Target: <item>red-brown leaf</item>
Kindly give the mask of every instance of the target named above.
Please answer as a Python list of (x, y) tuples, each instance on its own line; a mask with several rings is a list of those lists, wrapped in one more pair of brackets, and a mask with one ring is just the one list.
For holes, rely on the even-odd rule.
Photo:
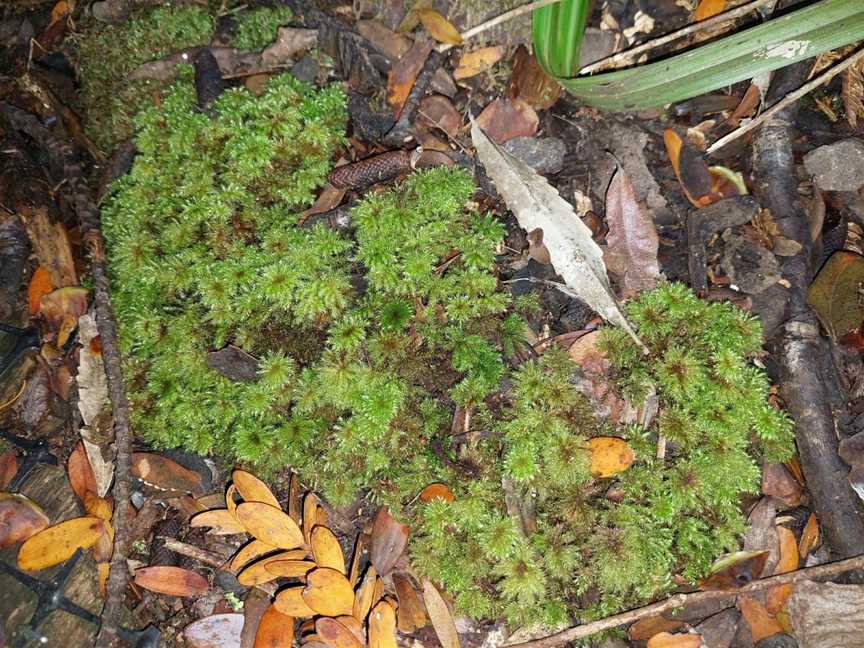
[(88, 493), (97, 494), (97, 485), (95, 475), (91, 465), (82, 441), (79, 441), (71, 453), (67, 462), (67, 474), (73, 491), (82, 503), (84, 501)]
[(390, 572), (398, 559), (404, 551), (406, 546), (409, 530), (408, 526), (397, 521), (390, 515), (386, 508), (381, 507), (376, 515), (373, 525), (370, 543), (370, 559), (380, 577)]
[(521, 136), (532, 136), (537, 132), (539, 125), (539, 119), (534, 109), (526, 102), (520, 98), (513, 99), (499, 98), (489, 103), (475, 120), (487, 136), (498, 144), (502, 144), (510, 139)]
[(273, 604), (269, 606), (260, 620), (255, 638), (254, 648), (291, 648), (294, 636), (294, 619), (280, 612)]
[(393, 111), (394, 116), (398, 119), (405, 101), (417, 77), (433, 47), (432, 41), (421, 39), (413, 45), (411, 49), (403, 55), (391, 70), (388, 77), (388, 93), (387, 100)]
[(209, 588), (207, 581), (203, 576), (189, 570), (178, 567), (168, 566), (153, 566), (139, 569), (135, 572), (134, 582), (139, 586), (150, 591), (173, 596), (186, 597), (198, 596), (206, 592)]
[(201, 476), (197, 473), (182, 466), (176, 462), (156, 453), (133, 453), (132, 460), (132, 474), (146, 483), (157, 487), (163, 490), (180, 492), (184, 493), (191, 492), (197, 494), (201, 493)]
[(17, 454), (13, 448), (1, 454), (0, 457), (0, 489), (5, 489), (12, 480), (16, 474), (18, 465), (17, 458)]

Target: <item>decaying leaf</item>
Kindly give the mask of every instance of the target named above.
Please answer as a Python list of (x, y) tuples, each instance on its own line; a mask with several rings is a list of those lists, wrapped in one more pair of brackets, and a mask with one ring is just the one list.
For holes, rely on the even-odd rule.
[(182, 597), (191, 597), (198, 596), (206, 592), (209, 588), (207, 581), (203, 576), (189, 570), (172, 566), (153, 566), (138, 569), (135, 573), (135, 583), (142, 588), (155, 592), (168, 595)]
[(283, 613), (274, 605), (270, 605), (264, 613), (259, 622), (253, 648), (292, 648), (294, 635), (294, 619)]
[(635, 458), (634, 452), (623, 438), (598, 436), (588, 440), (586, 446), (590, 454), (590, 471), (593, 477), (606, 478), (611, 477), (629, 468)]
[(25, 540), (46, 528), (49, 523), (49, 518), (37, 504), (24, 495), (0, 492), (0, 548), (4, 548)]
[(388, 510), (382, 507), (377, 513), (373, 525), (370, 543), (370, 560), (379, 575), (384, 576), (389, 573), (405, 549), (409, 532), (408, 526), (399, 522), (391, 516)]
[(243, 500), (247, 502), (259, 502), (270, 505), (276, 508), (281, 508), (277, 499), (269, 489), (266, 484), (250, 473), (242, 470), (234, 470), (232, 474), (232, 482)]
[(32, 571), (46, 568), (67, 561), (79, 548), (87, 549), (93, 546), (105, 532), (105, 522), (98, 517), (86, 516), (67, 520), (43, 530), (28, 538), (19, 549), (17, 560), (19, 570)]
[(46, 295), (52, 292), (55, 288), (52, 284), (50, 275), (46, 268), (40, 265), (34, 272), (28, 285), (28, 312), (31, 317), (36, 315), (39, 311), (42, 296)]
[(767, 496), (775, 497), (781, 500), (784, 504), (790, 508), (797, 506), (802, 502), (803, 488), (799, 482), (793, 477), (783, 464), (764, 464), (762, 472), (762, 493)]
[(442, 648), (460, 648), (460, 641), (453, 616), (446, 602), (432, 583), (428, 579), (423, 579), (423, 599), (431, 622)]
[(187, 493), (200, 494), (202, 487), (202, 480), (201, 475), (180, 465), (176, 462), (161, 455), (153, 453), (133, 453), (131, 471), (132, 475), (152, 486), (165, 491), (175, 491), (179, 493)]
[(604, 256), (608, 269), (621, 277), (625, 295), (631, 296), (653, 288), (661, 274), (657, 257), (659, 240), (654, 222), (637, 201), (632, 184), (623, 169), (619, 167), (613, 176), (606, 194), (606, 217), (609, 230), (607, 236), (607, 246)]
[(260, 502), (244, 502), (237, 507), (236, 514), (238, 520), (244, 527), (249, 534), (260, 540), (284, 549), (293, 549), (304, 545), (304, 539), (303, 534), (296, 522), (280, 509)]
[(752, 597), (747, 595), (742, 595), (738, 597), (737, 605), (749, 627), (754, 644), (765, 638), (783, 632), (783, 628), (774, 616), (769, 613), (764, 606)]
[[(780, 545), (780, 558), (773, 574), (787, 573), (798, 569), (799, 563), (798, 544), (794, 532), (784, 527), (778, 525), (777, 529)], [(794, 587), (791, 583), (774, 587), (768, 590), (766, 597), (766, 608), (769, 614), (776, 616), (783, 608)]]
[(439, 42), (452, 45), (457, 45), (462, 42), (462, 38), (459, 32), (447, 19), (434, 9), (430, 8), (415, 8), (414, 11), (423, 27), (433, 38)]
[(430, 95), (422, 99), (418, 107), (417, 118), (418, 123), (429, 128), (438, 128), (449, 136), (454, 137), (462, 126), (462, 118), (460, 114), (453, 106), (451, 101), (443, 95)]
[[(536, 112), (528, 103), (521, 99), (498, 98), (489, 103), (476, 119), (476, 123), (486, 136), (497, 144), (502, 144), (511, 139), (522, 136), (533, 136), (537, 132), (539, 125), (539, 118)], [(477, 144), (475, 139), (475, 148)]]
[(799, 542), (799, 555), (802, 560), (806, 559), (812, 550), (818, 546), (820, 536), (818, 520), (815, 515), (811, 512), (806, 523)]
[[(99, 418), (106, 409), (109, 401), (108, 394), (107, 379), (102, 356), (101, 339), (99, 335), (94, 314), (88, 313), (81, 316), (78, 321), (78, 335), (80, 344), (78, 372), (75, 380), (78, 386), (78, 408), (85, 426), (96, 426)], [(98, 494), (105, 495), (104, 490)], [(88, 457), (88, 465), (92, 468)], [(94, 471), (94, 481), (96, 476)]]
[(9, 485), (16, 475), (18, 468), (17, 452), (13, 449), (10, 449), (0, 455), (0, 489), (4, 489)]
[(539, 227), (544, 231), (544, 243), (549, 251), (556, 272), (563, 277), (567, 288), (609, 322), (622, 327), (638, 344), (641, 349), (645, 348), (621, 312), (611, 290), (602, 257), (602, 251), (592, 238), (590, 230), (575, 214), (572, 208), (545, 179), (523, 162), (508, 154), (486, 136), (475, 121), (472, 125), (472, 139), (480, 159), (508, 206), (513, 211), (522, 227), (529, 231)]
[(374, 565), (370, 565), (365, 574), (364, 577), (356, 591), (352, 608), (352, 615), (361, 622), (365, 621), (372, 607), (376, 583), (378, 579)]
[(726, 10), (726, 4), (727, 0), (700, 0), (700, 1), (693, 15), (693, 22), (698, 22), (719, 14)]
[(190, 521), (190, 526), (195, 527), (212, 527), (211, 533), (215, 535), (228, 535), (246, 533), (245, 527), (226, 509), (214, 509), (212, 510), (204, 511), (193, 516)]
[(859, 298), (858, 287), (864, 283), (864, 257), (855, 253), (846, 251), (838, 251), (832, 255), (819, 272), (808, 291), (808, 302), (830, 334), (836, 339), (857, 328), (864, 320), (864, 302)]
[(318, 525), (312, 531), (310, 538), (311, 547), (314, 559), (317, 564), (322, 567), (329, 567), (345, 573), (345, 560), (340, 546), (338, 540), (331, 530), (324, 526)]
[(670, 633), (665, 631), (652, 636), (647, 642), (647, 648), (699, 648), (702, 644), (702, 637), (696, 634), (682, 633)]
[(724, 590), (733, 591), (761, 576), (769, 556), (770, 551), (740, 551), (725, 556), (718, 560), (712, 565), (709, 576), (698, 582), (702, 590)]
[(315, 630), (320, 640), (333, 648), (363, 648), (364, 642), (359, 641), (355, 634), (344, 625), (335, 619), (327, 617), (321, 617), (315, 621)]
[(71, 453), (67, 462), (67, 475), (73, 491), (80, 501), (84, 501), (87, 493), (97, 493), (96, 479), (83, 444), (80, 440)]
[(372, 610), (369, 617), (369, 648), (396, 648), (397, 644), (396, 639), (396, 616), (393, 607), (386, 601), (381, 601)]
[(244, 622), (244, 614), (228, 613), (226, 614), (215, 614), (205, 617), (186, 626), (183, 632), (183, 638), (188, 648), (235, 648), (241, 645), (241, 638)]
[(435, 499), (441, 499), (447, 502), (452, 502), (454, 499), (454, 495), (447, 485), (442, 483), (432, 483), (425, 487), (420, 493), (419, 497), (422, 502), (427, 503)]
[[(305, 550), (291, 550), (274, 554), (260, 559), (247, 566), (238, 574), (237, 579), (240, 584), (249, 587), (272, 581), (280, 576), (268, 569), (269, 565), (276, 562), (295, 561), (302, 561), (306, 556)], [(309, 570), (305, 570), (301, 573), (305, 574)]]
[(457, 66), (453, 73), (454, 80), (460, 80), (471, 77), (491, 69), (501, 58), (504, 52), (504, 48), (500, 46), (491, 46), (464, 53), (460, 58)]
[(847, 119), (853, 129), (857, 128), (858, 118), (864, 118), (864, 59), (860, 59), (844, 71), (842, 79), (842, 89), (841, 94)]
[(628, 638), (632, 641), (646, 641), (662, 633), (669, 633), (680, 629), (685, 625), (684, 621), (669, 619), (659, 614), (640, 619), (631, 625), (627, 631)]
[(63, 287), (41, 296), (39, 313), (53, 330), (57, 332), (56, 344), (58, 348), (63, 346), (71, 333), (77, 325), (78, 318), (87, 311), (87, 289), (78, 287)]
[(554, 79), (545, 73), (533, 54), (529, 53), (525, 45), (519, 45), (513, 57), (513, 69), (509, 86), (509, 96), (522, 99), (536, 110), (545, 110), (549, 108), (557, 101), (561, 91), (561, 85)]
[(356, 28), (359, 34), (368, 40), (377, 48), (393, 61), (397, 61), (406, 52), (411, 48), (411, 41), (406, 37), (389, 29), (379, 21), (373, 20), (359, 20), (356, 24)]
[(261, 52), (261, 67), (270, 68), (283, 65), (300, 53), (314, 46), (317, 42), (318, 34), (317, 30), (283, 26), (277, 28), (277, 39)]
[(329, 616), (351, 615), (353, 609), (354, 599), (354, 593), (345, 575), (336, 570), (328, 568), (318, 568), (307, 574), (307, 584), (302, 593), (303, 601), (318, 614)]
[(417, 77), (432, 49), (433, 45), (431, 41), (421, 39), (414, 44), (409, 51), (404, 54), (389, 72), (387, 88), (388, 92), (387, 99), (388, 105), (393, 109), (394, 117), (398, 119), (405, 101)]
[(398, 601), (397, 616), (397, 628), (404, 633), (411, 633), (427, 624), (427, 618), (424, 606), (421, 599), (408, 577), (400, 573), (393, 573), (392, 578)]
[(274, 546), (257, 539), (254, 539), (238, 550), (231, 560), (230, 567), (231, 571), (237, 571), (245, 565), (250, 562), (277, 550), (278, 548)]
[(304, 223), (311, 216), (327, 212), (338, 206), (341, 202), (347, 190), (345, 189), (338, 189), (331, 184), (327, 183), (312, 206), (303, 212), (299, 220), (300, 224)]
[(302, 585), (285, 589), (279, 592), (276, 597), (274, 604), (283, 614), (297, 618), (305, 618), (314, 616), (315, 612), (305, 602), (302, 595), (304, 588)]

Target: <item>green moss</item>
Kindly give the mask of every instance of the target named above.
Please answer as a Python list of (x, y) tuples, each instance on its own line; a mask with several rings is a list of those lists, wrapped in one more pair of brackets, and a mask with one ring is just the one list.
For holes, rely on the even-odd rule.
[[(504, 233), (500, 223), (472, 207), (472, 179), (462, 170), (441, 168), (415, 173), (392, 190), (372, 192), (352, 211), (353, 236), (295, 226), (300, 212), (323, 184), (334, 152), (343, 143), (344, 99), (336, 89), (315, 90), (287, 76), (276, 77), (258, 99), (240, 88), (223, 94), (211, 119), (195, 110), (189, 71), (183, 79), (137, 117), (139, 155), (130, 175), (115, 183), (104, 214), (136, 430), (151, 443), (223, 454), (271, 475), (289, 465), (331, 502), (344, 505), (360, 495), (389, 506), (411, 524), (410, 554), (416, 571), (439, 582), (454, 596), (458, 610), (478, 617), (504, 616), (513, 623), (559, 623), (606, 614), (657, 596), (670, 587), (672, 573), (698, 578), (717, 555), (735, 548), (745, 524), (737, 503), (741, 494), (759, 488), (758, 459), (782, 460), (792, 449), (789, 420), (768, 404), (768, 379), (750, 362), (762, 343), (759, 323), (731, 305), (706, 304), (680, 285), (664, 285), (630, 303), (628, 313), (651, 352), (645, 357), (621, 331), (604, 329), (602, 339), (613, 366), (613, 387), (636, 403), (656, 393), (662, 411), (650, 428), (613, 428), (595, 420), (590, 405), (575, 386), (573, 361), (560, 349), (512, 370), (504, 360), (519, 346), (522, 316), (537, 308), (531, 299), (509, 300), (493, 276), (494, 252)], [(626, 437), (638, 460), (613, 479), (592, 478), (586, 440), (599, 434)], [(206, 366), (206, 353), (231, 342), (259, 358), (259, 379), (252, 383), (234, 383)], [(456, 498), (419, 503), (416, 495), (430, 482), (446, 482)], [(471, 412), (469, 430), (456, 442), (450, 426), (455, 404)], [(664, 460), (655, 459), (661, 433), (668, 443)]]
[(232, 39), (232, 46), (241, 49), (260, 50), (273, 42), (277, 35), (278, 27), (287, 23), (292, 18), (292, 13), (289, 7), (284, 6), (274, 8), (266, 7), (245, 11), (239, 14), (236, 31)]

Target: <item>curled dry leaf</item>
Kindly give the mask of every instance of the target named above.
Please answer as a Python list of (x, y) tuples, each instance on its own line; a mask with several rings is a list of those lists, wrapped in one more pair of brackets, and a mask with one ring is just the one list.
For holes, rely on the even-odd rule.
[(105, 532), (105, 522), (98, 517), (86, 516), (68, 520), (47, 528), (29, 537), (19, 549), (17, 560), (19, 569), (26, 571), (43, 569), (66, 561), (79, 549), (87, 549), (93, 546)]
[(279, 502), (265, 483), (250, 473), (239, 469), (232, 472), (232, 481), (237, 491), (245, 502), (259, 502), (270, 505), (278, 509), (281, 509)]
[(392, 605), (386, 601), (381, 601), (372, 609), (369, 619), (369, 648), (397, 648), (396, 635), (396, 615)]
[(335, 619), (328, 617), (323, 617), (316, 620), (315, 625), (315, 630), (320, 640), (333, 648), (363, 648), (364, 643), (358, 640), (355, 634), (344, 625)]
[(317, 525), (312, 531), (310, 538), (310, 544), (314, 560), (320, 567), (329, 567), (345, 573), (345, 562), (342, 550), (336, 537), (330, 529), (321, 525)]
[(58, 348), (63, 346), (71, 333), (77, 325), (78, 318), (87, 311), (87, 289), (78, 287), (64, 287), (40, 297), (40, 308), (39, 312), (51, 328), (58, 333), (56, 343)]
[(229, 535), (246, 533), (245, 527), (226, 509), (214, 509), (212, 510), (204, 511), (193, 516), (190, 521), (190, 526), (195, 527), (211, 527), (211, 533), (215, 535)]
[(423, 599), (430, 619), (436, 634), (443, 648), (460, 648), (460, 641), (453, 616), (446, 602), (432, 583), (428, 579), (423, 579)]
[(280, 509), (260, 502), (244, 502), (237, 507), (236, 512), (237, 519), (244, 527), (249, 534), (260, 540), (284, 549), (293, 549), (304, 545), (304, 536), (296, 522)]
[(434, 9), (428, 8), (415, 9), (414, 11), (423, 27), (433, 38), (439, 42), (452, 45), (457, 45), (462, 42), (462, 38), (459, 32), (447, 19)]
[(397, 628), (404, 633), (411, 633), (427, 624), (427, 618), (424, 606), (417, 592), (408, 577), (400, 573), (394, 573), (392, 577), (398, 601), (397, 616)]
[(377, 581), (377, 574), (374, 565), (370, 565), (360, 585), (356, 591), (352, 608), (352, 615), (359, 621), (364, 622), (371, 609)]
[(489, 138), (498, 144), (502, 144), (511, 139), (521, 136), (533, 136), (537, 132), (539, 125), (539, 118), (533, 108), (526, 102), (519, 98), (512, 99), (498, 98), (489, 103), (475, 120), (477, 124)]
[(271, 563), (283, 561), (299, 561), (306, 557), (306, 552), (303, 550), (292, 550), (290, 551), (283, 551), (261, 559), (247, 566), (238, 574), (237, 579), (240, 584), (249, 587), (257, 585), (274, 580), (279, 576), (269, 571), (268, 567)]
[(73, 491), (80, 501), (84, 501), (88, 492), (96, 494), (97, 490), (96, 478), (82, 441), (79, 441), (71, 453), (67, 462), (67, 475)]
[(294, 619), (283, 613), (274, 605), (270, 605), (260, 619), (255, 637), (254, 648), (292, 648), (294, 636)]
[(311, 531), (319, 523), (317, 519), (318, 501), (316, 496), (309, 491), (305, 496), (303, 502), (303, 514), (302, 529), (305, 545), (311, 544)]
[(471, 77), (491, 69), (503, 56), (504, 50), (502, 46), (491, 46), (464, 53), (460, 58), (456, 68), (453, 73), (453, 79), (459, 80)]
[[(798, 569), (799, 561), (798, 543), (794, 533), (785, 527), (778, 526), (777, 531), (779, 539), (780, 553), (779, 561), (774, 570), (774, 574), (788, 573)], [(794, 583), (774, 587), (768, 590), (766, 597), (766, 608), (769, 614), (776, 616), (785, 605), (794, 588)]]
[(302, 593), (302, 597), (305, 603), (318, 614), (326, 616), (333, 616), (348, 615), (352, 613), (354, 601), (354, 593), (345, 575), (334, 569), (321, 567), (310, 572), (307, 576), (307, 584)]
[(455, 499), (453, 493), (446, 484), (440, 483), (432, 483), (425, 487), (420, 493), (419, 497), (422, 502), (427, 503), (435, 499), (441, 499), (447, 502), (451, 502)]
[(391, 516), (388, 510), (382, 507), (377, 513), (372, 528), (370, 544), (370, 560), (381, 577), (389, 573), (405, 549), (409, 532), (408, 526), (399, 522)]
[(172, 566), (152, 566), (136, 570), (134, 580), (137, 585), (145, 589), (162, 594), (181, 597), (191, 597), (198, 596), (206, 592), (209, 588), (207, 581), (203, 576), (189, 570)]
[(239, 549), (231, 560), (230, 565), (230, 569), (236, 572), (246, 564), (267, 554), (277, 550), (278, 548), (274, 546), (257, 539), (254, 539)]
[(305, 618), (314, 616), (315, 612), (305, 602), (302, 595), (304, 588), (302, 585), (285, 589), (279, 592), (276, 597), (274, 604), (282, 613), (295, 618)]
[(590, 471), (593, 477), (604, 478), (611, 477), (627, 469), (633, 463), (635, 456), (632, 450), (625, 440), (615, 437), (605, 437), (601, 436), (589, 439), (586, 445), (590, 455)]
[(23, 495), (1, 492), (0, 497), (0, 548), (4, 548), (25, 540), (46, 528), (49, 523), (48, 517), (36, 503)]
[(165, 491), (174, 491), (180, 493), (187, 493), (200, 494), (202, 489), (202, 480), (201, 475), (194, 471), (188, 469), (176, 462), (161, 455), (153, 453), (133, 453), (131, 471), (132, 475), (153, 486)]

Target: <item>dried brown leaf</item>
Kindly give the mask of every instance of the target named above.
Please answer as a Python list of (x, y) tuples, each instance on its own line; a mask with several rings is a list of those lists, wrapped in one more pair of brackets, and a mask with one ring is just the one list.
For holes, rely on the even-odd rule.
[(503, 98), (498, 98), (489, 103), (475, 120), (477, 124), (489, 138), (498, 144), (502, 144), (513, 138), (521, 136), (533, 136), (537, 132), (539, 125), (539, 119), (534, 109), (525, 101), (520, 98), (511, 99)]
[(408, 526), (399, 522), (392, 517), (387, 509), (382, 507), (376, 515), (373, 525), (370, 544), (370, 560), (375, 567), (378, 575), (383, 576), (389, 573), (405, 549), (409, 532)]
[(145, 589), (162, 594), (181, 597), (193, 597), (205, 593), (209, 588), (207, 581), (203, 576), (189, 570), (172, 566), (153, 566), (136, 570), (134, 580), (137, 585)]
[(132, 475), (146, 483), (165, 491), (174, 491), (180, 493), (187, 493), (200, 494), (202, 489), (202, 480), (201, 475), (180, 465), (176, 462), (161, 455), (153, 453), (133, 453), (131, 471)]
[(258, 539), (284, 549), (294, 549), (304, 545), (304, 537), (296, 522), (280, 509), (270, 505), (259, 502), (244, 502), (237, 507), (236, 514), (237, 519), (244, 527), (249, 534)]
[(293, 644), (294, 632), (294, 619), (283, 613), (274, 605), (270, 605), (264, 613), (259, 622), (255, 637), (254, 648), (291, 648)]
[(454, 80), (460, 80), (474, 76), (490, 69), (502, 58), (504, 51), (503, 46), (491, 46), (464, 53), (460, 58), (457, 66), (453, 73)]
[(522, 99), (536, 110), (544, 110), (550, 108), (557, 100), (561, 92), (561, 85), (546, 73), (539, 64), (533, 54), (530, 54), (523, 44), (517, 48), (514, 58), (514, 64), (509, 86), (509, 96)]
[(49, 518), (37, 504), (23, 495), (8, 493), (0, 493), (0, 548), (4, 548), (25, 540), (46, 528), (49, 523)]
[(462, 42), (462, 38), (459, 32), (445, 17), (435, 10), (431, 8), (423, 8), (419, 9), (415, 8), (414, 11), (423, 27), (433, 38), (439, 42), (452, 45), (457, 45)]
[(460, 648), (460, 641), (453, 616), (447, 604), (435, 586), (429, 580), (423, 579), (423, 599), (430, 619), (442, 648)]
[(421, 39), (414, 44), (409, 51), (404, 54), (390, 71), (388, 77), (387, 92), (387, 101), (394, 113), (394, 117), (398, 119), (405, 101), (413, 86), (420, 71), (433, 48), (432, 41)]

